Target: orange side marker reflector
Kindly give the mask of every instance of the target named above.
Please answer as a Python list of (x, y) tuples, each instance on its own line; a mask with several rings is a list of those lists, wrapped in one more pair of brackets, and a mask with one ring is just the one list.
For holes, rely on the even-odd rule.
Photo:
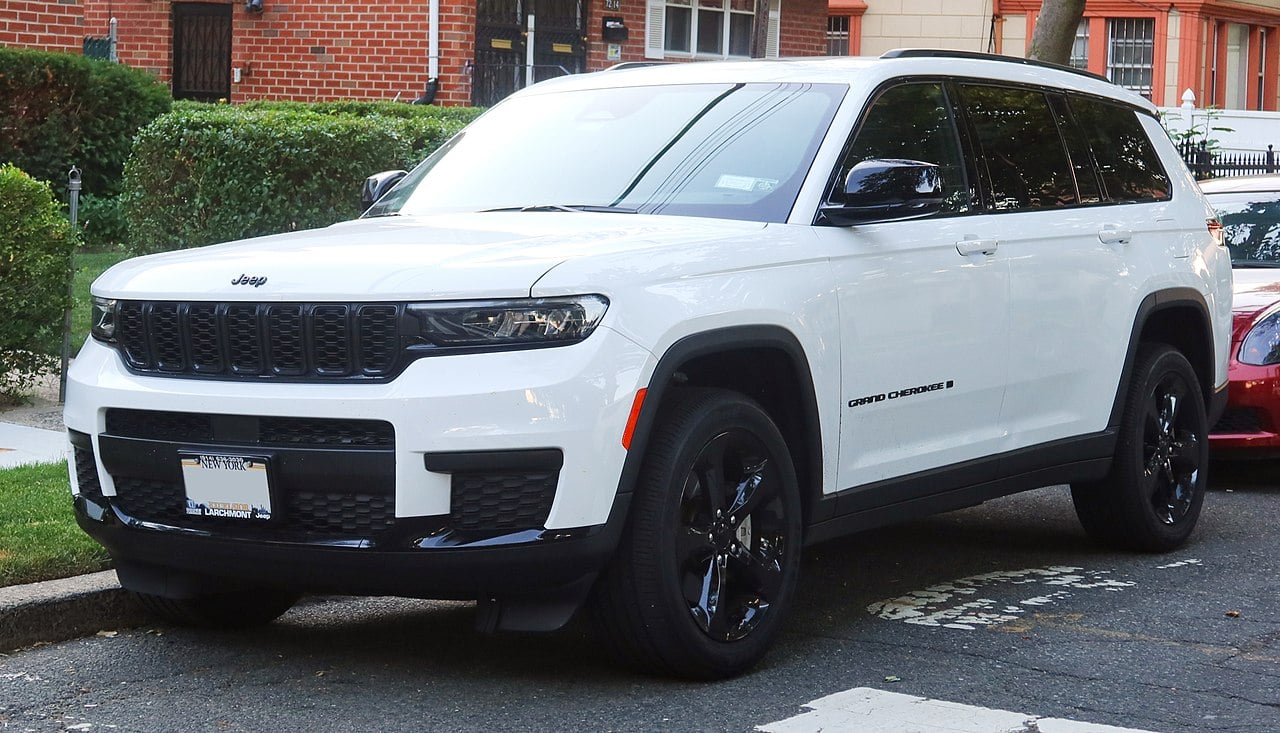
[(624, 448), (629, 451), (638, 418), (648, 389), (643, 388), (637, 391), (624, 431), (621, 442)]

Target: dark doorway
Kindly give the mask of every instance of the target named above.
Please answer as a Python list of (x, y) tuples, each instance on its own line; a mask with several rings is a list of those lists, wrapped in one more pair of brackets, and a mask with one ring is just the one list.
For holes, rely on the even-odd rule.
[[(472, 103), (477, 106), (490, 106), (529, 83), (585, 70), (587, 39), (585, 35), (586, 13), (583, 0), (479, 0), (477, 7), (476, 46), (472, 74)], [(529, 56), (529, 42), (533, 42), (532, 65)]]
[(176, 3), (172, 5), (173, 19), (173, 98), (209, 102), (230, 99), (232, 8), (231, 4), (193, 3)]

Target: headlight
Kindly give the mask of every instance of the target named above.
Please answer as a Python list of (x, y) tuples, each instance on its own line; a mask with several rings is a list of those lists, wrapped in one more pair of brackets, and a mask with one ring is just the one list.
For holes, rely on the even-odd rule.
[(1255, 323), (1243, 340), (1238, 358), (1241, 363), (1250, 365), (1265, 366), (1280, 363), (1280, 309), (1274, 309)]
[(92, 300), (91, 323), (91, 335), (100, 341), (115, 342), (117, 300), (93, 295)]
[(582, 341), (592, 333), (607, 310), (609, 300), (599, 295), (583, 295), (558, 298), (481, 301), (464, 301), (410, 304), (406, 310), (419, 324), (419, 343), (443, 347), (470, 347), (564, 345)]

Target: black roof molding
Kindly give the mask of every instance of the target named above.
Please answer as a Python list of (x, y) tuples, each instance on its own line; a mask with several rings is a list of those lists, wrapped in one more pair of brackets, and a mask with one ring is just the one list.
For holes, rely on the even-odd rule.
[(888, 51), (881, 55), (881, 59), (904, 58), (957, 58), (992, 61), (1025, 65), (1068, 72), (1109, 83), (1113, 83), (1105, 77), (1085, 70), (1063, 65), (1031, 59), (993, 54), (959, 50), (916, 48), (901, 48)]

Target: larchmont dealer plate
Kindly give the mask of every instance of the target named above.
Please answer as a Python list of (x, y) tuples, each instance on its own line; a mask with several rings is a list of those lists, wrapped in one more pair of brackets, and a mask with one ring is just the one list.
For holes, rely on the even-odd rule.
[(258, 456), (250, 456), (192, 453), (181, 453), (180, 457), (186, 494), (186, 511), (188, 515), (250, 520), (265, 520), (271, 518), (271, 506), (267, 458)]

